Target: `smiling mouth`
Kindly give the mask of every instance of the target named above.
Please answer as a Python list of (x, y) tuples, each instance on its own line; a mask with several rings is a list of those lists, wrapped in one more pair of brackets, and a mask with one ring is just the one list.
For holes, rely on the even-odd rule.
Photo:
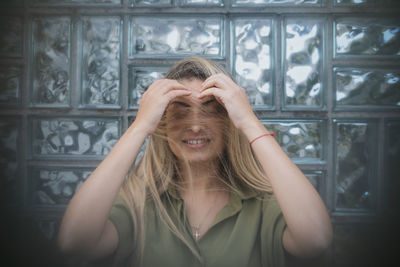
[(198, 145), (205, 144), (210, 142), (210, 139), (190, 139), (186, 140), (183, 140), (184, 143), (191, 145)]

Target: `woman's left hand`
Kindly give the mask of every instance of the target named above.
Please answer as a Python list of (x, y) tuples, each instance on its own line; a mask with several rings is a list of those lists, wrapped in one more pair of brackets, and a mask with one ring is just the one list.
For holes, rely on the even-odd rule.
[(224, 106), (228, 113), (230, 118), (237, 129), (244, 130), (247, 124), (258, 120), (254, 113), (246, 95), (245, 90), (235, 83), (231, 78), (224, 74), (217, 74), (211, 76), (204, 81), (202, 85), (202, 89), (200, 93), (199, 98), (203, 98), (207, 96), (214, 96), (219, 103)]

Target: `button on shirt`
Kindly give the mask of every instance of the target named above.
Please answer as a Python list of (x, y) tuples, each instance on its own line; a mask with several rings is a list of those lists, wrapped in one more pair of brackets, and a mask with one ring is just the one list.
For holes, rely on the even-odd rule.
[[(284, 250), (282, 242), (282, 237), (286, 224), (279, 206), (274, 195), (267, 193), (260, 194), (253, 192), (239, 195), (231, 191), (228, 203), (217, 215), (208, 231), (197, 242), (192, 235), (190, 227), (185, 214), (183, 200), (175, 190), (170, 188), (161, 198), (169, 215), (185, 238), (199, 254), (201, 258), (196, 257), (189, 247), (173, 234), (165, 223), (160, 220), (154, 207), (151, 202), (147, 202), (145, 220), (146, 233), (142, 265), (144, 267), (235, 267), (277, 267), (284, 266)], [(113, 256), (114, 266), (122, 267), (137, 266), (137, 260), (135, 252), (133, 221), (126, 203), (119, 195), (113, 206), (109, 217), (118, 232), (119, 240), (117, 249)]]

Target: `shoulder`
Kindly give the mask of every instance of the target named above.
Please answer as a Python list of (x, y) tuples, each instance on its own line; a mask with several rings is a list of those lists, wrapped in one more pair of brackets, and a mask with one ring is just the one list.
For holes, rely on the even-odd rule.
[(274, 208), (278, 207), (279, 209), (279, 205), (274, 194), (271, 192), (257, 192), (259, 193), (254, 192), (253, 193), (245, 195), (246, 196), (242, 197), (242, 200), (247, 201), (258, 203), (262, 206), (263, 209)]
[(278, 202), (274, 194), (272, 193), (264, 193), (261, 195), (262, 199), (263, 209), (269, 210), (271, 209), (280, 211), (279, 203)]

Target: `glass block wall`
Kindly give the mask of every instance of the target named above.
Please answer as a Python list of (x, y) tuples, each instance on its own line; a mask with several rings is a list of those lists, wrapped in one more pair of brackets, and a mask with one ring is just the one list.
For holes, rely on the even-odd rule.
[(329, 209), (335, 229), (335, 237), (325, 266), (357, 266), (373, 262), (378, 244), (375, 237), (387, 236), (381, 229), (390, 228), (399, 214), (400, 107), (400, 2), (392, 0), (56, 0), (10, 0), (0, 2), (0, 161), (2, 207), (17, 212), (17, 220), (31, 220), (44, 239), (53, 242), (63, 211), (74, 193), (109, 151), (134, 118), (143, 93), (153, 81), (163, 76), (169, 67), (180, 58), (196, 55), (217, 60), (230, 70), (239, 84), (245, 89), (257, 115), (268, 129), (277, 133), (276, 138), (287, 153), (303, 171), (317, 189)]

